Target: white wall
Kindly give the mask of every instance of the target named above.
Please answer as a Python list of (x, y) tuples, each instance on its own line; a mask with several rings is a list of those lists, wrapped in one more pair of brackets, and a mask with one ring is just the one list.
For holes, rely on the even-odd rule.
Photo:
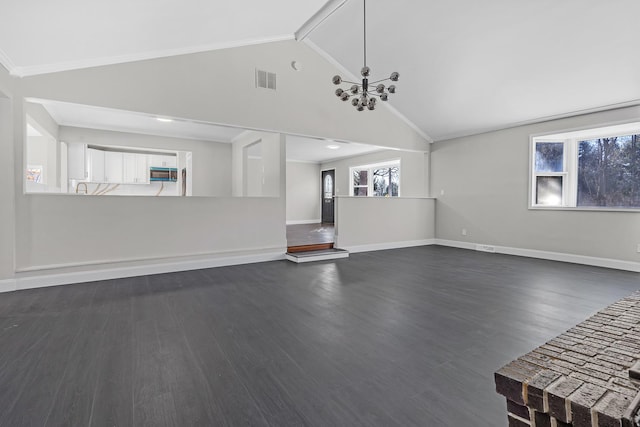
[(15, 227), (14, 217), (15, 213), (14, 194), (15, 188), (14, 171), (13, 132), (12, 100), (6, 97), (9, 93), (8, 73), (0, 65), (0, 182), (4, 183), (0, 187), (0, 291), (5, 289), (4, 281), (12, 278), (14, 274), (14, 249)]
[(291, 161), (287, 161), (286, 166), (287, 177), (286, 184), (287, 197), (286, 206), (286, 219), (288, 224), (303, 223), (320, 222), (321, 218), (321, 175), (320, 164)]
[[(22, 224), (20, 239), (24, 246), (18, 254), (18, 270), (39, 270), (57, 267), (77, 267), (87, 263), (95, 265), (136, 261), (159, 258), (179, 258), (217, 255), (251, 251), (284, 251), (286, 244), (284, 225), (284, 206), (279, 198), (198, 198), (114, 197), (59, 195), (35, 195), (29, 197), (28, 221)], [(274, 223), (274, 218), (281, 218), (281, 224)]]
[[(58, 172), (58, 154), (57, 141), (50, 136), (46, 135), (40, 136), (27, 136), (27, 147), (26, 151), (27, 161), (27, 165), (37, 165), (42, 166), (43, 170), (42, 181), (41, 185), (35, 184), (26, 190), (29, 191), (51, 191), (55, 190), (59, 181)], [(26, 185), (33, 184), (28, 181)]]
[(82, 143), (100, 145), (133, 147), (149, 149), (158, 149), (178, 151), (192, 151), (192, 182), (193, 196), (205, 196), (224, 197), (231, 196), (231, 144), (215, 142), (128, 133), (61, 126), (59, 133), (59, 140), (70, 143)]
[[(547, 122), (436, 143), (432, 148), (432, 194), (438, 197), (436, 205), (436, 238), (459, 242), (484, 244), (618, 260), (635, 263), (640, 262), (640, 253), (636, 252), (640, 237), (640, 212), (624, 212), (537, 210), (528, 210), (529, 156), (529, 136), (533, 134), (596, 126), (627, 120), (636, 120), (640, 113), (640, 106)], [(462, 227), (468, 231), (466, 237), (461, 234)]]
[[(59, 171), (61, 162), (60, 155), (61, 150), (59, 142), (59, 126), (53, 119), (42, 105), (30, 103), (25, 103), (25, 109), (26, 113), (29, 117), (31, 125), (42, 134), (42, 137), (27, 136), (26, 152), (27, 160), (24, 165), (31, 164), (42, 165), (44, 169), (44, 184), (40, 185), (25, 182), (24, 190), (28, 192), (59, 192), (61, 184)], [(22, 180), (24, 183), (24, 175)]]
[(361, 251), (432, 244), (435, 236), (434, 227), (435, 220), (434, 199), (418, 198), (355, 197), (338, 196), (336, 200), (335, 246), (352, 251)]
[[(237, 197), (244, 196), (278, 197), (285, 196), (285, 187), (281, 185), (285, 180), (286, 170), (282, 155), (284, 135), (273, 133), (248, 131), (240, 135), (232, 144), (232, 162), (233, 166), (232, 177), (232, 194)], [(251, 159), (249, 155), (249, 146), (260, 143), (260, 158)]]
[[(283, 41), (207, 52), (28, 77), (21, 79), (24, 89), (24, 96), (65, 101), (165, 116), (232, 125), (244, 128), (367, 143), (387, 147), (422, 150), (427, 146), (427, 141), (385, 107), (362, 114), (336, 98), (331, 78), (340, 71), (306, 45), (295, 41)], [(277, 73), (277, 91), (255, 88), (255, 68)], [(293, 59), (304, 65), (303, 71), (294, 71), (290, 65)]]
[(399, 159), (401, 163), (400, 178), (400, 187), (401, 197), (423, 197), (428, 196), (429, 162), (428, 152), (419, 152), (396, 150), (384, 150), (359, 156), (351, 157), (331, 162), (326, 162), (321, 164), (321, 170), (335, 169), (336, 195), (349, 196), (349, 167), (358, 166)]

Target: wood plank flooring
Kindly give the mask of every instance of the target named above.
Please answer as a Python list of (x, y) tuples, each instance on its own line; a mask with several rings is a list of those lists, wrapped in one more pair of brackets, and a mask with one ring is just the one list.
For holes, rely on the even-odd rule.
[(334, 224), (322, 223), (316, 224), (295, 224), (286, 226), (287, 238), (287, 246), (292, 247), (306, 245), (325, 244), (334, 242)]
[(501, 427), (507, 425), (503, 399), (494, 392), (492, 373), (504, 364), (539, 345), (611, 303), (640, 288), (640, 274), (433, 246), (354, 254), (348, 259), (300, 265), (283, 261), (116, 280), (0, 294), (0, 426), (448, 426)]

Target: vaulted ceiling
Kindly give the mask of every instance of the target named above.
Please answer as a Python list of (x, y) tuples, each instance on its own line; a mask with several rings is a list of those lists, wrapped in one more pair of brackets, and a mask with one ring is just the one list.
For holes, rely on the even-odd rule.
[[(391, 71), (399, 71), (398, 91), (390, 100), (390, 105), (432, 139), (439, 140), (584, 112), (640, 103), (640, 41), (636, 20), (640, 13), (640, 2), (636, 0), (547, 0), (525, 1), (501, 0), (368, 0), (367, 5), (368, 62), (374, 79), (387, 77)], [(27, 75), (265, 42), (289, 39), (312, 17), (326, 18), (303, 40), (331, 61), (351, 79), (356, 78), (362, 65), (362, 0), (288, 0), (184, 1), (154, 0), (89, 2), (81, 0), (50, 2), (24, 0), (4, 3), (0, 6), (0, 62), (15, 75)]]

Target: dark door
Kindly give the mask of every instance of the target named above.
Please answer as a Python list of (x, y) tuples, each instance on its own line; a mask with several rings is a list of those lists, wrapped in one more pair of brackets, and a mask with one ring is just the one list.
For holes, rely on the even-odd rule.
[(322, 223), (334, 223), (334, 203), (335, 187), (334, 170), (328, 170), (326, 171), (322, 171), (322, 218), (321, 217)]

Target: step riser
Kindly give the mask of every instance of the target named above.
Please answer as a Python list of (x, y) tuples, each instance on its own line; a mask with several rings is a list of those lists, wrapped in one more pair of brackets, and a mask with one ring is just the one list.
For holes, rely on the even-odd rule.
[(284, 256), (288, 260), (297, 263), (304, 263), (316, 261), (321, 261), (346, 258), (350, 257), (348, 251), (347, 253), (327, 254), (320, 255), (314, 256), (310, 256), (298, 257), (287, 254)]
[(323, 244), (315, 244), (307, 245), (291, 246), (287, 248), (287, 253), (305, 252), (317, 250), (325, 250), (332, 249), (334, 245), (333, 243), (327, 243)]

